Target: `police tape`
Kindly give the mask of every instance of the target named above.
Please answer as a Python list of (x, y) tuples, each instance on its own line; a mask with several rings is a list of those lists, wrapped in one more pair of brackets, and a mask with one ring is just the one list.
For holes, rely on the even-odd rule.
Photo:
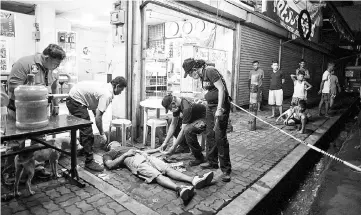
[(281, 129), (269, 123), (257, 116), (244, 109), (232, 102), (230, 103), (240, 110), (241, 110), (254, 117), (264, 123), (271, 126), (272, 127), (284, 134), (288, 136), (306, 146), (329, 157), (351, 168), (360, 172), (361, 172), (361, 168), (352, 164), (337, 157), (331, 154), (330, 154), (323, 150), (308, 143), (297, 138)]

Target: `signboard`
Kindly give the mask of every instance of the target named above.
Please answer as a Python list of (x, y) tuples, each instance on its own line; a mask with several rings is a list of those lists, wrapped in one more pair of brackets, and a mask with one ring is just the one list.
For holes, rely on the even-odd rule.
[(299, 37), (300, 37), (298, 30), (298, 18), (301, 11), (306, 9), (309, 13), (311, 18), (311, 32), (309, 40), (313, 42), (318, 42), (319, 36), (319, 29), (322, 24), (322, 17), (321, 8), (322, 4), (316, 3), (312, 3), (308, 0), (276, 0), (272, 1), (267, 1), (267, 5), (265, 15), (273, 19), (279, 23), (285, 28), (292, 33), (293, 39)]
[(11, 37), (15, 37), (15, 31), (14, 18), (14, 14), (2, 11), (0, 11), (1, 25), (1, 36)]
[(6, 73), (9, 69), (9, 51), (8, 47), (7, 42), (6, 40), (0, 40), (0, 52), (1, 54), (0, 59), (1, 63), (0, 66), (1, 70), (1, 74)]

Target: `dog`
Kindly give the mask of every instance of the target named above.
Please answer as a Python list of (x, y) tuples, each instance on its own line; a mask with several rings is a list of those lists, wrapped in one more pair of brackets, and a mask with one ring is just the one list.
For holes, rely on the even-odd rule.
[[(14, 161), (15, 165), (15, 181), (14, 196), (19, 196), (22, 194), (18, 191), (18, 187), (21, 176), (25, 173), (27, 176), (26, 185), (30, 195), (33, 195), (35, 192), (31, 190), (31, 181), (34, 175), (36, 163), (48, 161), (51, 167), (52, 172), (52, 176), (57, 178), (62, 176), (57, 172), (58, 161), (62, 153), (52, 148), (48, 148), (40, 150), (34, 152), (26, 153), (21, 153), (15, 157)], [(65, 151), (70, 151), (71, 147), (70, 141), (71, 143), (70, 137), (59, 137), (46, 141), (51, 145), (57, 148), (61, 149)], [(77, 140), (77, 146), (80, 144)]]

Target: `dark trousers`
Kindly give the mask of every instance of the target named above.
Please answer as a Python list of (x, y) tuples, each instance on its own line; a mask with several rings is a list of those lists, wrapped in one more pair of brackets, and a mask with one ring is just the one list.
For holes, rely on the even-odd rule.
[[(202, 149), (198, 141), (197, 135), (202, 133), (206, 130), (206, 126), (205, 119), (199, 119), (189, 124), (187, 124), (184, 130), (184, 137), (179, 145), (181, 147), (189, 147), (192, 153), (196, 159), (203, 159)], [(173, 136), (177, 137), (181, 129), (182, 124), (182, 120), (180, 117), (176, 128), (176, 129)]]
[(220, 167), (223, 173), (231, 173), (231, 165), (229, 151), (229, 143), (227, 137), (227, 132), (226, 134), (228, 124), (230, 109), (230, 104), (228, 103), (224, 105), (225, 112), (222, 117), (218, 117), (218, 125), (215, 131), (213, 131), (215, 124), (215, 113), (217, 109), (217, 106), (207, 106), (206, 122), (207, 124), (207, 142), (206, 140), (207, 148), (207, 159), (210, 165), (217, 165), (219, 160)]
[[(79, 129), (80, 133), (80, 144), (83, 146), (86, 157), (86, 162), (93, 160), (93, 149), (94, 137), (92, 127), (91, 125)], [(69, 97), (68, 97), (66, 101), (66, 105), (71, 115), (87, 120), (91, 120), (88, 112), (88, 108), (80, 103)]]

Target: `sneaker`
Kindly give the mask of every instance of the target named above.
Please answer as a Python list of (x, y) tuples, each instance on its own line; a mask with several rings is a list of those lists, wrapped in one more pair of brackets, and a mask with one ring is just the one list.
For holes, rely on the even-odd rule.
[(104, 169), (104, 167), (93, 160), (89, 161), (86, 161), (85, 164), (85, 168), (87, 168), (93, 171), (102, 172)]
[(47, 179), (51, 177), (51, 173), (48, 172), (44, 169), (46, 168), (41, 168), (43, 169), (37, 170), (35, 171), (34, 176), (36, 176), (38, 178), (43, 179)]
[(225, 182), (230, 182), (231, 181), (231, 177), (229, 173), (223, 173), (222, 177), (222, 181)]
[(189, 162), (189, 166), (197, 166), (203, 163), (205, 163), (205, 160), (203, 156), (201, 159), (196, 159)]
[(200, 165), (201, 168), (204, 169), (218, 169), (218, 167), (219, 169), (218, 164), (211, 164), (208, 163)]
[(194, 187), (192, 186), (181, 186), (177, 191), (177, 195), (184, 201), (189, 201), (194, 195)]
[(195, 176), (192, 182), (193, 186), (197, 189), (200, 189), (210, 184), (212, 181), (214, 174), (213, 172), (210, 172), (205, 174), (201, 177), (197, 176)]

